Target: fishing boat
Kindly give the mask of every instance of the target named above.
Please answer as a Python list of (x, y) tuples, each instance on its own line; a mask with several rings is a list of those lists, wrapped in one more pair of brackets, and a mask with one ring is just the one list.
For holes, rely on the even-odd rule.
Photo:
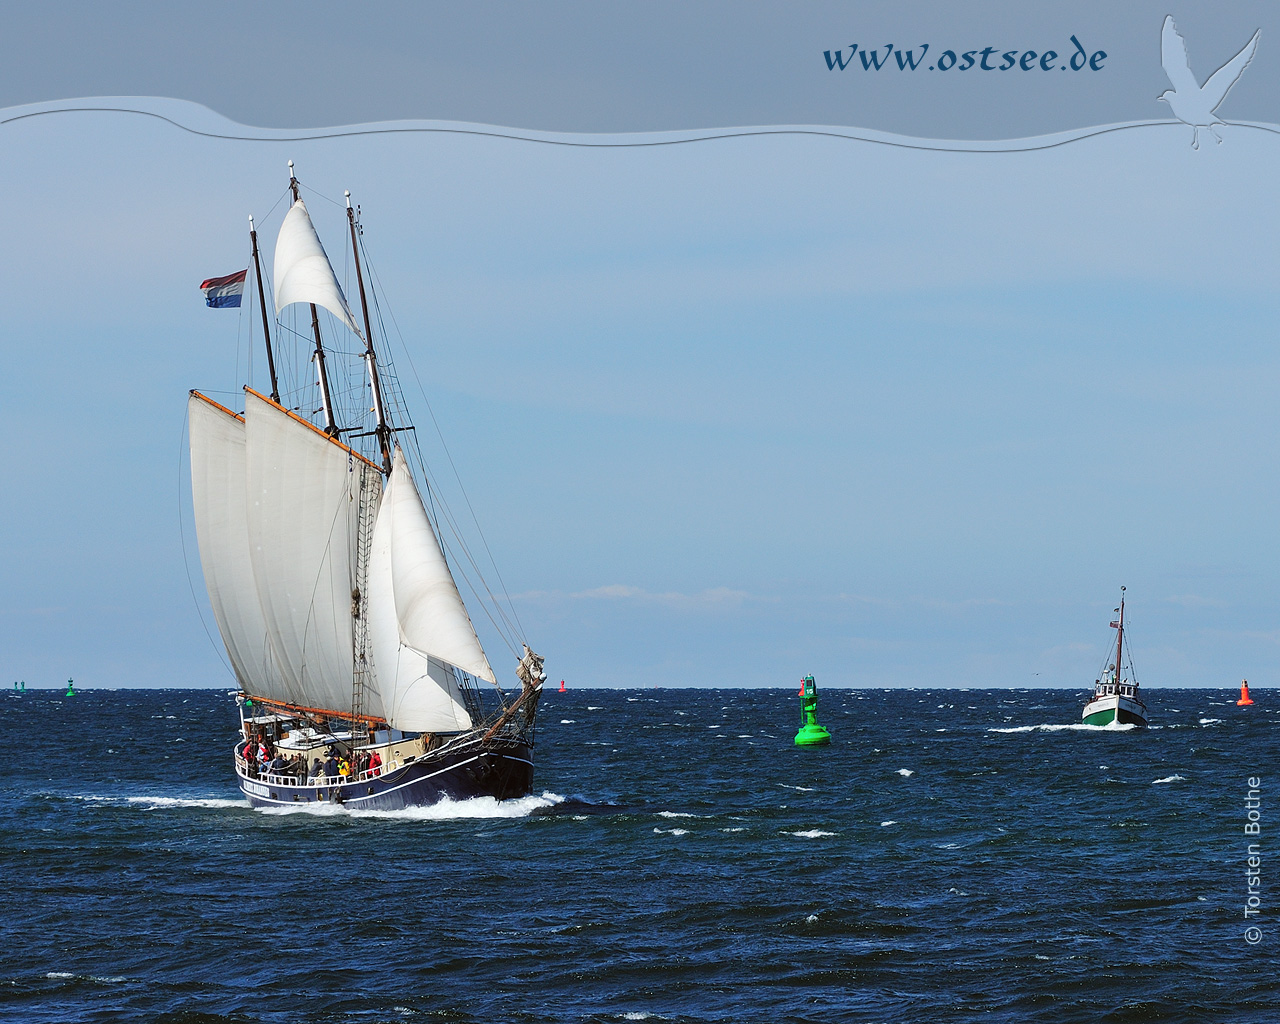
[(1130, 660), (1128, 671), (1128, 678), (1124, 678), (1124, 587), (1121, 587), (1122, 597), (1119, 607), (1115, 611), (1118, 617), (1110, 622), (1110, 626), (1117, 631), (1113, 655), (1108, 655), (1108, 663), (1095, 683), (1093, 694), (1084, 707), (1082, 715), (1084, 724), (1098, 726), (1131, 724), (1140, 727), (1147, 726), (1147, 709), (1140, 696), (1138, 683)]
[[(473, 592), (491, 594), (468, 548), (451, 561), (442, 545), (442, 523), (462, 546), (457, 524), (430, 488), (432, 514), (421, 498), (430, 483), (385, 342), (376, 346), (373, 323), (383, 305), (373, 296), (360, 217), (345, 193), (350, 249), (363, 315), (358, 325), (310, 216), (290, 160), (288, 206), (276, 240), (271, 288), (275, 317), (269, 316), (256, 228), (250, 216), (250, 249), (270, 381), (269, 395), (245, 384), (236, 410), (194, 389), (188, 403), (193, 509), (202, 568), (212, 609), (236, 680), (241, 727), (229, 749), (240, 789), (253, 806), (341, 803), (349, 808), (394, 809), (476, 797), (516, 798), (532, 791), (535, 713), (545, 676), (542, 659), (516, 633), (511, 605), (489, 616), (512, 650), (519, 689), (503, 690), (490, 664), (454, 577), (462, 560)], [(202, 284), (209, 306), (239, 306), (248, 270)], [(325, 311), (329, 344), (322, 339), (321, 310)]]

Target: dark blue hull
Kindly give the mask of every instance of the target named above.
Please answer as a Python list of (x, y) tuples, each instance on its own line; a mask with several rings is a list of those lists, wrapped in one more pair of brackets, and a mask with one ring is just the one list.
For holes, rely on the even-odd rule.
[(339, 804), (352, 809), (394, 810), (435, 804), (442, 799), (459, 800), (488, 796), (500, 800), (526, 796), (532, 791), (533, 756), (528, 744), (516, 742), (492, 743), (482, 746), (477, 742), (432, 754), (380, 776), (330, 783), (325, 779), (321, 785), (270, 775), (249, 778), (239, 775), (240, 790), (254, 807), (287, 807), (320, 803)]

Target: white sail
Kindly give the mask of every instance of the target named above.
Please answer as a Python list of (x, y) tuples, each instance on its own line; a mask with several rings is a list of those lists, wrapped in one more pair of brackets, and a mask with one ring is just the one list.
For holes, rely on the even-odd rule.
[(254, 581), (247, 534), (245, 465), (246, 457), (244, 420), (194, 392), (189, 399), (189, 420), (193, 506), (202, 567), (212, 609), (240, 687), (253, 694), (287, 700), (272, 666), (271, 648)]
[(375, 528), (370, 563), (370, 631), (379, 690), (389, 718), (397, 727), (423, 731), (454, 731), (469, 728), (471, 723), (452, 673), (453, 666), (492, 682), (496, 679), (476, 635), (401, 451), (397, 448)]
[[(275, 663), (290, 701), (308, 707), (342, 710), (351, 707), (353, 683), (353, 607), (356, 603), (355, 550), (362, 501), (373, 514), (381, 489), (381, 476), (374, 466), (308, 423), (246, 389), (246, 459), (248, 539), (256, 589), (273, 649)], [(366, 692), (364, 713), (379, 716), (384, 712), (377, 692)]]
[(330, 311), (359, 336), (359, 331), (326, 253), (313, 225), (303, 200), (298, 199), (285, 216), (276, 243), (273, 272), (276, 313), (294, 303), (313, 303)]
[[(409, 731), (449, 733), (469, 729), (471, 722), (452, 670), (439, 661), (407, 645), (402, 638), (395, 605), (391, 545), (391, 517), (380, 513), (373, 537), (368, 581), (369, 593), (369, 637), (378, 689), (388, 721), (393, 727)], [(392, 497), (394, 485), (389, 483), (385, 497)]]

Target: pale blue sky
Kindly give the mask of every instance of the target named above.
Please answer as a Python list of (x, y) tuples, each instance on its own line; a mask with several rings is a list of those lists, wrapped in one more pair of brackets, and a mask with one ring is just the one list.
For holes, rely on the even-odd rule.
[[(263, 217), (284, 188), (289, 157), (306, 184), (336, 199), (349, 187), (364, 207), (368, 240), (394, 312), (525, 625), (551, 676), (578, 685), (788, 685), (810, 671), (825, 685), (1090, 685), (1101, 661), (1120, 584), (1127, 585), (1138, 676), (1146, 686), (1269, 684), (1280, 664), (1280, 592), (1274, 572), (1277, 207), (1271, 193), (1280, 137), (1237, 127), (1197, 153), (1181, 126), (1128, 131), (1032, 154), (931, 154), (808, 137), (759, 138), (640, 150), (579, 150), (462, 136), (398, 136), (286, 144), (206, 141), (134, 116), (76, 113), (4, 126), (0, 172), (11, 240), (3, 252), (6, 372), (0, 387), (10, 435), (0, 639), (9, 675), (33, 685), (230, 685), (189, 593), (179, 538), (180, 459), (186, 390), (235, 391), (239, 313), (203, 308), (198, 282), (246, 265), (245, 216)], [(341, 211), (311, 203), (322, 236), (340, 252)], [(184, 495), (188, 552), (200, 605), (211, 629)], [(430, 426), (420, 396), (408, 390), (419, 425)], [(480, 624), (500, 674), (510, 666)], [(269, 253), (280, 211), (264, 230)]]

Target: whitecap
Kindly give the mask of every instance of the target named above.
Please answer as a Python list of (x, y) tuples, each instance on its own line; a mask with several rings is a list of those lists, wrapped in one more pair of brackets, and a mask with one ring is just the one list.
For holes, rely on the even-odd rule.
[(1178, 781), (1186, 781), (1186, 777), (1179, 774), (1175, 774), (1168, 777), (1156, 780), (1154, 780), (1152, 784), (1159, 784), (1170, 783)]
[(576, 720), (564, 719), (560, 721), (560, 724), (576, 724)]
[(786, 834), (801, 838), (811, 838), (830, 837), (838, 835), (838, 833), (816, 829), (811, 830), (788, 832)]
[(1199, 725), (1207, 725), (1220, 723), (1224, 720), (1216, 718), (1203, 718), (1199, 719)]
[(668, 834), (674, 836), (682, 836), (688, 834), (688, 830), (680, 828), (673, 828), (668, 830), (656, 827), (652, 830), (656, 834)]
[(888, 820), (880, 822), (880, 827), (885, 827), (897, 824), (898, 822), (895, 820)]
[(790, 785), (786, 784), (778, 784), (783, 788), (794, 790), (800, 792), (816, 792), (816, 788)]
[(598, 706), (589, 706), (585, 710), (591, 711), (602, 710), (602, 708)]
[(904, 777), (909, 777), (915, 774), (913, 770), (902, 768), (903, 769), (898, 769), (896, 773)]
[(693, 813), (681, 812), (662, 811), (658, 812), (658, 816), (668, 818), (695, 818), (699, 816)]
[(806, 923), (812, 924), (817, 922), (819, 918), (817, 914), (811, 914), (806, 917)]

